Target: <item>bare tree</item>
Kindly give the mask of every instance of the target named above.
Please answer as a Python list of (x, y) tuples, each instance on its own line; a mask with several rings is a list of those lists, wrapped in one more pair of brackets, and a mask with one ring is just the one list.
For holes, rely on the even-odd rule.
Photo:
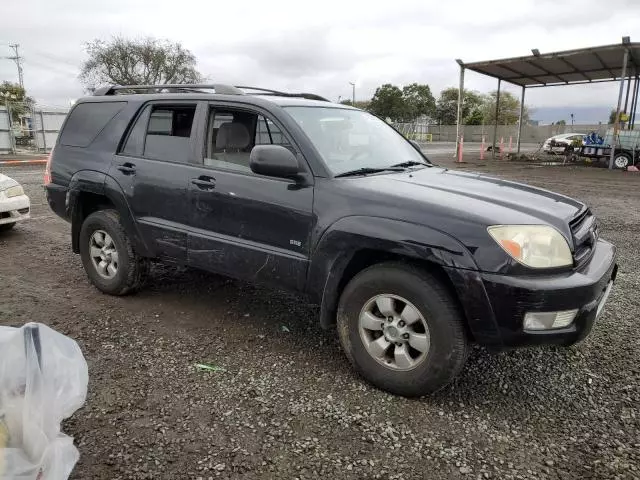
[(87, 43), (86, 48), (89, 58), (83, 65), (80, 76), (80, 80), (90, 92), (100, 85), (108, 84), (123, 85), (164, 84), (182, 84), (197, 83), (202, 77), (196, 69), (196, 58), (191, 52), (178, 43), (174, 43), (167, 40), (148, 38), (133, 40), (120, 37), (115, 37), (108, 42), (97, 40)]

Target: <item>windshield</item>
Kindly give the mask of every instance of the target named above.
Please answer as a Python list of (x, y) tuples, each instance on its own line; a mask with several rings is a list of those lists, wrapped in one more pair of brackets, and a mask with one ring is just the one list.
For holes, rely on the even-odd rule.
[(364, 111), (330, 107), (292, 107), (284, 107), (290, 115), (297, 121), (308, 136), (333, 174), (336, 175), (360, 169), (383, 169), (405, 162), (427, 163), (424, 157), (405, 139), (382, 120)]

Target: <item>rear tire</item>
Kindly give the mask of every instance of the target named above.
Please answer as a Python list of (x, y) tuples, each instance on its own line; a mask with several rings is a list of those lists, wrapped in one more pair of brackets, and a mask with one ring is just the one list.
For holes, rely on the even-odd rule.
[(120, 222), (119, 214), (114, 210), (103, 210), (92, 213), (84, 220), (80, 233), (80, 254), (84, 268), (91, 282), (102, 292), (113, 295), (124, 295), (139, 290), (145, 282), (149, 272), (149, 260), (136, 254), (126, 233)]
[(13, 223), (9, 223), (0, 225), (0, 232), (5, 232), (10, 230), (14, 228), (16, 224), (15, 222)]
[[(411, 397), (433, 393), (450, 383), (460, 372), (466, 360), (468, 347), (463, 318), (457, 302), (448, 289), (433, 275), (420, 269), (401, 263), (387, 263), (369, 267), (355, 276), (346, 287), (340, 299), (337, 318), (338, 333), (344, 351), (358, 373), (375, 386), (396, 394)], [(427, 339), (424, 345), (412, 341), (422, 337), (423, 331)], [(406, 322), (402, 321), (406, 316), (414, 318)]]

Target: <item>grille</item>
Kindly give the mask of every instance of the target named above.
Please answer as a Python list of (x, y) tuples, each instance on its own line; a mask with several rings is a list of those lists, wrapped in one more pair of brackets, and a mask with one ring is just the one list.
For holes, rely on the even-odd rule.
[(589, 260), (595, 246), (599, 233), (596, 219), (589, 209), (586, 209), (570, 222), (570, 226), (574, 241), (574, 259), (576, 266), (580, 267)]
[(18, 211), (20, 214), (24, 214), (29, 213), (29, 209), (28, 207), (26, 208), (18, 209)]

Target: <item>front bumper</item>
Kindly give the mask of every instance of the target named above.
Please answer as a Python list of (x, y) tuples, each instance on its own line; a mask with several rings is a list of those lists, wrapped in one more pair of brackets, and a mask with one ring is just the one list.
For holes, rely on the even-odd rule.
[[(617, 269), (615, 261), (615, 246), (603, 240), (598, 240), (590, 261), (579, 270), (551, 276), (509, 276), (449, 269), (448, 271), (456, 289), (468, 319), (471, 331), (478, 343), (494, 347), (512, 347), (547, 344), (572, 344), (580, 341), (588, 335), (596, 319), (598, 307), (605, 294), (608, 285), (615, 280)], [(570, 310), (579, 309), (575, 319), (567, 328), (539, 331), (525, 331), (522, 326), (526, 312), (546, 312)]]
[(28, 196), (24, 195), (0, 199), (0, 225), (5, 224), (9, 224), (23, 221), (30, 218), (30, 201)]

